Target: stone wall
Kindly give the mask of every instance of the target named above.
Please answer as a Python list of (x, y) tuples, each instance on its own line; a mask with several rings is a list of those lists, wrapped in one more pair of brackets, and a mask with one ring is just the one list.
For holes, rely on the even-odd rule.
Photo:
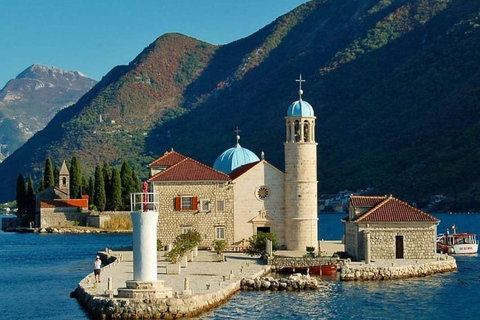
[(412, 277), (421, 277), (439, 273), (449, 272), (457, 270), (456, 260), (448, 255), (440, 255), (436, 260), (424, 261), (409, 260), (408, 263), (399, 264), (394, 262), (390, 266), (387, 261), (382, 261), (380, 265), (370, 264), (372, 265), (351, 264), (347, 264), (342, 267), (340, 275), (340, 280), (345, 281), (382, 280), (402, 279)]
[(288, 291), (309, 290), (318, 289), (318, 283), (316, 279), (312, 278), (308, 275), (293, 274), (285, 278), (280, 279), (276, 279), (272, 277), (258, 277), (254, 279), (250, 278), (244, 279), (243, 278), (240, 285), (242, 290), (262, 290), (280, 291), (284, 290)]
[[(158, 238), (165, 244), (172, 243), (178, 234), (183, 233), (185, 228), (191, 228), (199, 231), (202, 237), (202, 242), (199, 247), (210, 247), (212, 243), (216, 238), (216, 227), (221, 227), (225, 228), (225, 240), (228, 244), (232, 244), (234, 240), (233, 201), (233, 187), (222, 181), (222, 187), (219, 186), (219, 182), (213, 182), (207, 181), (203, 182), (192, 181), (188, 182), (154, 182), (154, 192), (161, 194), (160, 201), (158, 227)], [(198, 202), (198, 210), (187, 210), (175, 211), (175, 198), (179, 196), (188, 196), (197, 197)], [(201, 200), (206, 200), (210, 201), (210, 208), (206, 211), (201, 210)], [(224, 210), (217, 209), (217, 200), (224, 200)]]
[(51, 227), (70, 227), (78, 225), (86, 225), (86, 219), (89, 214), (88, 212), (76, 207), (57, 207), (55, 208), (42, 208), (40, 216), (40, 227), (44, 228)]
[(130, 213), (132, 212), (128, 211), (105, 211), (97, 214), (92, 215), (88, 216), (86, 220), (87, 226), (89, 226), (99, 228), (105, 228), (110, 220), (113, 218), (118, 218), (131, 219)]

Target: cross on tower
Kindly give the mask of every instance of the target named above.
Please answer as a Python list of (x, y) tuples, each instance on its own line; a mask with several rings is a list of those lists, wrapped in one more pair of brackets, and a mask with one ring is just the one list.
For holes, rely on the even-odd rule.
[(303, 93), (301, 86), (301, 83), (306, 81), (302, 79), (302, 75), (300, 73), (299, 79), (294, 80), (297, 82), (299, 82), (299, 100), (301, 100), (301, 97)]

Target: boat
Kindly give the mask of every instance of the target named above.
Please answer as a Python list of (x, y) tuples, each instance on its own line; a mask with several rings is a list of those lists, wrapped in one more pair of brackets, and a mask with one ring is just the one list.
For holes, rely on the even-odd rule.
[(453, 254), (476, 254), (478, 250), (478, 241), (475, 233), (457, 233), (455, 224), (452, 227), (453, 231), (453, 235), (449, 233), (449, 229), (447, 227), (446, 233), (438, 235), (437, 240), (437, 251), (439, 252)]
[(295, 267), (287, 266), (281, 267), (278, 272), (284, 274), (291, 274), (296, 273), (317, 275), (334, 274), (337, 272), (337, 265), (333, 264), (328, 264), (330, 265), (326, 265), (308, 266), (310, 267), (304, 266)]

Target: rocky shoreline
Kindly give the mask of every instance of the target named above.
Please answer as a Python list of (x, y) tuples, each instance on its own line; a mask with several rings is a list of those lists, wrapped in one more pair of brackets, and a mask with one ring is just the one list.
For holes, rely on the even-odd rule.
[(36, 228), (14, 227), (9, 227), (11, 228), (6, 228), (1, 231), (7, 232), (28, 233), (40, 233), (45, 234), (43, 233), (56, 234), (117, 234), (132, 233), (132, 230), (112, 230), (93, 228), (55, 228), (51, 227), (45, 228)]

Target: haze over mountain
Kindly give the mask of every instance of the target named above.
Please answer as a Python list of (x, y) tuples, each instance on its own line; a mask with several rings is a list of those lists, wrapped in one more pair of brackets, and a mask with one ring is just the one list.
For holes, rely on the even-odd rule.
[(211, 166), (221, 152), (235, 144), (234, 127), (242, 129), (240, 144), (258, 154), (264, 150), (266, 160), (283, 170), (284, 117), (291, 102), (298, 99), (298, 85), (295, 81), (301, 73), (305, 80), (303, 99), (311, 103), (317, 116), (318, 168), (319, 192), (331, 194), (340, 190), (372, 187), (375, 194), (391, 194), (420, 206), (427, 205), (433, 195), (442, 194), (447, 198), (437, 210), (480, 210), (480, 171), (477, 161), (480, 155), (479, 135), (480, 59), (480, 2), (463, 0), (317, 0), (304, 4), (248, 37), (223, 46), (216, 46), (178, 34), (166, 34), (154, 41), (128, 65), (115, 67), (91, 90), (74, 105), (59, 112), (50, 123), (0, 165), (1, 191), (0, 200), (13, 200), (18, 172), (40, 178), (46, 156), (50, 156), (56, 165), (76, 154), (86, 173), (105, 162), (116, 165), (127, 159), (141, 176), (146, 177), (145, 165), (171, 148)]
[(19, 147), (39, 130), (43, 129), (59, 110), (73, 104), (84, 94), (93, 87), (96, 81), (86, 77), (78, 71), (68, 71), (52, 67), (35, 64), (22, 71), (16, 78), (9, 81), (0, 92), (0, 162)]

